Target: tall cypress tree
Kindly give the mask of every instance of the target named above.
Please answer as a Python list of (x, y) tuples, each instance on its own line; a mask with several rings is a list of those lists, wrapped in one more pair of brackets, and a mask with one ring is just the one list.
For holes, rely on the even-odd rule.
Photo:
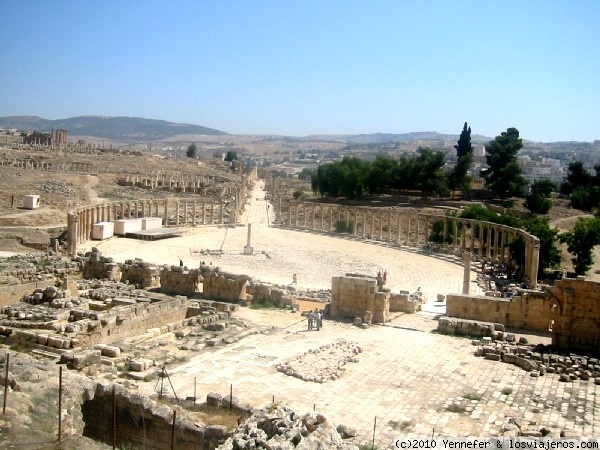
[(471, 130), (466, 121), (456, 145), (454, 147), (457, 153), (457, 161), (456, 165), (449, 176), (449, 186), (452, 191), (452, 197), (454, 194), (454, 190), (457, 189), (464, 193), (468, 193), (470, 184), (470, 179), (467, 174), (473, 163), (473, 148), (471, 142)]

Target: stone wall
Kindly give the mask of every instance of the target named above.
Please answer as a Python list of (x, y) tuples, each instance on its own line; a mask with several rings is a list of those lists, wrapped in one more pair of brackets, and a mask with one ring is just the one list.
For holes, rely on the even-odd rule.
[(157, 267), (148, 263), (143, 262), (143, 260), (137, 258), (133, 260), (126, 260), (124, 264), (121, 267), (121, 281), (130, 283), (143, 288), (151, 288), (160, 286), (160, 274)]
[[(109, 444), (113, 444), (113, 388), (115, 393), (115, 406), (117, 417), (116, 443), (119, 448), (142, 448), (166, 450), (173, 448), (184, 450), (215, 448), (227, 438), (225, 426), (209, 425), (203, 426), (191, 420), (176, 415), (175, 427), (173, 431), (173, 424), (174, 413), (171, 407), (155, 402), (148, 397), (131, 393), (119, 385), (110, 385), (98, 384), (93, 388), (88, 388), (85, 392), (81, 407), (83, 423), (82, 435)], [(174, 440), (172, 448), (171, 441), (174, 431)]]
[(486, 322), (502, 323), (507, 327), (537, 331), (548, 332), (550, 323), (550, 302), (543, 292), (533, 291), (521, 291), (519, 296), (515, 296), (511, 299), (457, 294), (447, 294), (446, 316)]
[(91, 345), (99, 343), (110, 343), (129, 337), (144, 334), (149, 328), (160, 328), (168, 324), (181, 323), (181, 327), (186, 318), (190, 304), (186, 298), (174, 298), (167, 300), (151, 303), (144, 302), (128, 306), (122, 306), (114, 308), (109, 311), (92, 314), (90, 318), (84, 320), (89, 322), (86, 327), (88, 331), (85, 335), (81, 335), (82, 340), (86, 340), (86, 344)]
[(200, 270), (203, 292), (203, 296), (206, 298), (236, 302), (250, 300), (252, 300), (252, 296), (247, 293), (247, 289), (250, 284), (250, 278), (245, 275), (238, 275), (222, 272), (219, 267), (203, 265)]
[(576, 279), (567, 278), (557, 281), (555, 286), (545, 287), (544, 292), (532, 291), (521, 291), (519, 296), (509, 299), (451, 294), (447, 295), (447, 316), (471, 320), (500, 323), (507, 327), (545, 332), (552, 331), (552, 344), (563, 351), (600, 352), (600, 283), (586, 280), (583, 276)]
[(549, 304), (552, 338), (553, 345), (566, 350), (599, 353), (600, 349), (600, 283), (585, 280), (582, 276), (576, 279), (566, 279), (558, 280), (555, 286), (548, 287), (545, 291)]
[(367, 317), (367, 312), (371, 312), (373, 322), (378, 323), (386, 323), (389, 312), (389, 291), (378, 291), (377, 281), (375, 278), (353, 275), (347, 275), (332, 278), (332, 296), (330, 310), (330, 314), (332, 318), (345, 318), (350, 319)]
[(83, 258), (81, 258), (83, 263), (83, 278), (90, 279), (106, 279), (112, 281), (120, 281), (121, 277), (121, 267), (116, 263), (112, 257), (108, 257), (102, 256), (101, 252), (96, 248), (94, 247), (91, 252), (87, 252)]
[(171, 266), (165, 265), (160, 272), (160, 289), (164, 294), (191, 296), (198, 290), (198, 284), (200, 280), (200, 269), (188, 269), (187, 267), (177, 266)]
[(390, 305), (388, 309), (392, 312), (397, 312), (414, 313), (421, 310), (421, 303), (419, 300), (415, 300), (411, 299), (409, 294), (400, 293), (402, 294), (391, 294), (389, 300)]

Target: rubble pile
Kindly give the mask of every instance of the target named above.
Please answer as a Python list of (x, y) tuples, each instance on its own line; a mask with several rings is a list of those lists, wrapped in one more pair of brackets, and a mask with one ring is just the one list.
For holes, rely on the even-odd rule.
[(534, 346), (522, 344), (515, 344), (499, 341), (493, 341), (491, 337), (485, 337), (481, 340), (476, 340), (472, 342), (477, 345), (476, 356), (481, 356), (491, 360), (501, 361), (515, 365), (530, 373), (530, 377), (537, 377), (549, 374), (558, 374), (561, 382), (571, 382), (577, 380), (587, 381), (593, 379), (596, 385), (600, 385), (600, 363), (598, 359), (574, 354), (562, 355), (552, 353), (544, 346)]
[(277, 370), (291, 376), (307, 381), (322, 383), (339, 378), (346, 369), (344, 366), (349, 362), (358, 362), (357, 355), (363, 351), (355, 342), (339, 341), (314, 349), (309, 350), (300, 356), (289, 360), (278, 365)]
[[(271, 449), (275, 448), (286, 449), (301, 448), (307, 450), (317, 449), (348, 450), (359, 450), (357, 446), (351, 442), (345, 441), (344, 438), (353, 437), (357, 432), (342, 424), (336, 428), (327, 415), (311, 413), (301, 416), (285, 405), (273, 405), (255, 413), (233, 432), (233, 436), (228, 438), (225, 442), (216, 449), (221, 450), (233, 450), (253, 448), (258, 449)], [(343, 436), (339, 431), (344, 432)]]

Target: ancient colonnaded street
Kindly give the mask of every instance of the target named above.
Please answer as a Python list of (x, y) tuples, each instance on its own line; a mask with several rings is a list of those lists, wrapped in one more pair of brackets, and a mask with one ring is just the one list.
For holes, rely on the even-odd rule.
[[(249, 275), (262, 281), (290, 285), (294, 273), (298, 274), (298, 289), (330, 289), (331, 277), (350, 272), (375, 275), (378, 270), (387, 270), (391, 291), (421, 289), (430, 301), (419, 314), (396, 314), (388, 324), (361, 329), (349, 323), (325, 320), (323, 330), (308, 332), (305, 318), (288, 311), (239, 309), (238, 317), (268, 326), (265, 332), (248, 336), (237, 342), (205, 351), (170, 371), (170, 378), (179, 396), (193, 396), (195, 382), (199, 398), (210, 392), (228, 394), (232, 383), (234, 395), (242, 402), (262, 407), (273, 400), (284, 401), (301, 414), (312, 409), (328, 414), (335, 423), (344, 423), (357, 429), (357, 442), (370, 443), (376, 418), (376, 445), (385, 449), (398, 435), (496, 436), (513, 417), (537, 429), (572, 430), (584, 436), (600, 436), (600, 388), (592, 380), (561, 383), (556, 373), (534, 378), (516, 366), (476, 357), (471, 340), (431, 333), (437, 327), (436, 317), (444, 312), (444, 305), (433, 301), (438, 293), (461, 292), (464, 268), (458, 263), (376, 243), (267, 227), (267, 209), (260, 181), (242, 220), (243, 224), (252, 223), (253, 256), (241, 255), (247, 236), (247, 227), (228, 228), (206, 227), (194, 229), (182, 237), (153, 242), (114, 238), (107, 241), (86, 243), (84, 248), (98, 247), (105, 256), (113, 256), (118, 262), (136, 257), (156, 264), (178, 264), (180, 257), (188, 267), (197, 267), (201, 260), (220, 266), (226, 272)], [(361, 350), (344, 362), (331, 345), (344, 340)], [(302, 380), (298, 375), (310, 378), (323, 373), (336, 374), (337, 378), (323, 383)], [(291, 376), (277, 370), (285, 362), (301, 373)], [(549, 343), (549, 337), (526, 335), (531, 342)], [(200, 250), (223, 251), (222, 256), (199, 255)], [(300, 359), (305, 352), (320, 348), (323, 352)], [(153, 395), (152, 383), (144, 383), (145, 394)], [(473, 282), (471, 292), (479, 292)]]

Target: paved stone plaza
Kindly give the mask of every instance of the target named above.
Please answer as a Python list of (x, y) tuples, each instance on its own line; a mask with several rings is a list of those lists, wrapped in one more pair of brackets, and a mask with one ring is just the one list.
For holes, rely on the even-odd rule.
[[(232, 383), (234, 395), (242, 402), (262, 407), (273, 400), (284, 401), (301, 413), (315, 408), (329, 415), (335, 424), (342, 422), (357, 428), (360, 442), (368, 442), (372, 437), (375, 415), (377, 419), (376, 441), (384, 449), (395, 436), (408, 434), (431, 435), (433, 428), (438, 436), (482, 436), (497, 435), (510, 418), (531, 419), (541, 426), (580, 431), (585, 436), (597, 436), (600, 432), (600, 405), (597, 398), (600, 388), (591, 381), (560, 382), (556, 373), (534, 378), (516, 366), (474, 357), (475, 348), (469, 339), (439, 335), (431, 332), (436, 328), (435, 314), (399, 315), (385, 326), (377, 325), (365, 330), (348, 323), (325, 321), (323, 330), (308, 332), (305, 318), (290, 312), (242, 309), (238, 315), (252, 323), (277, 324), (263, 333), (249, 336), (236, 343), (205, 352), (169, 372), (170, 378), (179, 397), (193, 396), (195, 378), (199, 398), (212, 391), (227, 395)], [(340, 378), (322, 384), (300, 380), (277, 371), (276, 366), (282, 361), (340, 339), (358, 343), (363, 351), (358, 356), (359, 362), (345, 364), (346, 371)], [(531, 342), (548, 342), (547, 338), (528, 336)]]
[[(342, 422), (358, 429), (357, 442), (370, 443), (376, 416), (376, 444), (385, 449), (396, 436), (409, 434), (454, 436), (497, 435), (510, 417), (535, 422), (538, 429), (543, 427), (576, 431), (585, 436), (600, 436), (600, 406), (597, 399), (600, 388), (591, 381), (560, 382), (555, 373), (536, 378), (516, 366), (474, 357), (475, 348), (469, 339), (432, 334), (437, 325), (436, 317), (444, 312), (444, 306), (430, 301), (424, 311), (415, 315), (398, 314), (388, 324), (361, 329), (349, 323), (326, 321), (321, 331), (306, 332), (306, 320), (298, 314), (284, 311), (260, 311), (243, 308), (237, 314), (243, 319), (262, 326), (263, 332), (250, 335), (235, 343), (206, 350), (168, 373), (179, 397), (193, 396), (195, 379), (199, 398), (212, 391), (228, 395), (230, 386), (241, 402), (262, 407), (273, 400), (284, 401), (300, 413), (315, 409), (329, 415), (335, 424)], [(298, 288), (303, 289), (330, 289), (331, 278), (348, 272), (374, 274), (381, 269), (388, 270), (391, 291), (421, 289), (430, 300), (440, 293), (457, 293), (462, 291), (463, 267), (456, 261), (436, 258), (383, 244), (267, 227), (267, 210), (262, 187), (259, 183), (241, 223), (252, 223), (253, 256), (241, 255), (247, 236), (246, 228), (200, 227), (182, 237), (156, 242), (135, 241), (116, 238), (98, 243), (88, 242), (86, 248), (96, 246), (106, 255), (121, 260), (136, 257), (159, 264), (177, 264), (180, 258), (190, 267), (197, 267), (201, 259), (231, 273), (246, 274), (265, 282), (290, 284), (294, 273), (298, 273)], [(342, 377), (323, 384), (306, 381), (277, 372), (278, 363), (341, 339), (356, 342), (363, 350), (356, 363), (347, 363)], [(197, 254), (200, 249), (223, 250), (223, 256), (205, 256)], [(528, 336), (530, 341), (548, 343), (549, 337)], [(145, 394), (153, 394), (151, 383), (144, 383)], [(472, 283), (472, 292), (478, 292), (476, 284)]]

